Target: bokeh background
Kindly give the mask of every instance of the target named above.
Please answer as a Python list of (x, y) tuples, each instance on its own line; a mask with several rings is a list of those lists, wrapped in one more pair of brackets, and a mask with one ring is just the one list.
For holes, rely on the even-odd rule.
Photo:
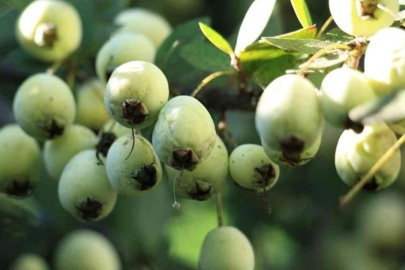
[[(273, 213), (267, 214), (265, 202), (255, 194), (238, 188), (230, 180), (224, 195), (224, 224), (238, 227), (250, 240), (254, 248), (256, 257), (256, 270), (283, 270), (300, 269), (323, 270), (391, 270), (400, 269), (405, 261), (405, 173), (403, 168), (395, 184), (377, 193), (363, 191), (344, 209), (338, 209), (338, 199), (350, 189), (337, 176), (334, 166), (334, 153), (337, 141), (342, 131), (327, 125), (320, 150), (315, 159), (302, 167), (291, 169), (282, 169), (279, 181), (268, 193)], [(78, 222), (61, 208), (56, 191), (58, 186), (44, 173), (41, 183), (29, 199), (15, 200), (0, 195), (0, 269), (7, 269), (15, 258), (22, 253), (31, 252), (42, 255), (51, 265), (56, 245), (61, 238), (77, 228), (90, 228), (102, 233), (111, 240), (118, 250), (124, 269), (142, 270), (155, 269), (192, 270), (197, 268), (199, 249), (206, 234), (217, 225), (215, 201), (201, 202), (181, 200), (182, 207), (179, 211), (172, 208), (173, 199), (170, 187), (164, 181), (154, 192), (139, 198), (119, 198), (115, 210), (105, 220), (92, 224)], [(84, 19), (84, 44), (81, 52), (88, 55), (88, 66), (93, 65), (95, 53), (108, 36), (108, 31), (114, 17), (121, 9), (132, 6), (148, 8), (163, 15), (175, 26), (195, 17), (206, 16), (211, 18), (213, 28), (234, 42), (237, 30), (252, 0), (89, 0), (85, 1), (71, 0)], [(14, 36), (14, 25), (21, 7), (31, 1), (0, 1), (0, 127), (14, 121), (11, 110), (12, 98), (20, 83), (31, 74), (45, 70), (49, 67), (32, 59), (19, 48)], [(260, 143), (253, 124), (254, 116), (252, 112), (228, 111), (229, 131), (238, 143)], [(300, 25), (294, 14), (289, 0), (277, 2), (276, 10), (262, 36), (275, 35), (299, 29)], [(314, 22), (319, 28), (329, 16), (327, 1), (307, 1)], [(92, 30), (95, 24), (101, 28), (105, 25), (106, 32)]]

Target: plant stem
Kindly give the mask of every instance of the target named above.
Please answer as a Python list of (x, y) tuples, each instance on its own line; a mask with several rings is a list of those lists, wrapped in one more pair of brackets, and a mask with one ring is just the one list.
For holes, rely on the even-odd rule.
[(46, 71), (46, 73), (51, 74), (51, 75), (55, 74), (61, 65), (62, 65), (63, 61), (56, 61), (58, 62), (54, 62)]
[(331, 15), (325, 22), (322, 26), (318, 33), (317, 34), (315, 38), (318, 39), (321, 37), (326, 30), (328, 26), (332, 23), (333, 19)]
[(216, 203), (217, 213), (218, 227), (224, 226), (223, 225), (223, 210), (222, 193), (220, 192), (218, 192), (216, 196)]
[(200, 90), (210, 82), (215, 79), (221, 76), (227, 75), (231, 75), (235, 73), (234, 71), (218, 71), (211, 74), (202, 80), (202, 81), (197, 87), (191, 94), (192, 97), (196, 97)]
[(340, 198), (340, 203), (339, 203), (341, 208), (345, 207), (357, 194), (357, 193), (363, 189), (364, 185), (366, 185), (378, 171), (400, 147), (401, 145), (405, 143), (405, 134), (399, 138), (393, 146), (389, 149), (387, 151), (375, 164), (368, 172), (356, 185), (351, 188), (347, 194)]

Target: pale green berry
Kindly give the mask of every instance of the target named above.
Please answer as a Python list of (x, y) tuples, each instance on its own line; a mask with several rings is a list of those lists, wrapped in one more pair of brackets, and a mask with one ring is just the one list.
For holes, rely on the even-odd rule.
[(66, 127), (63, 134), (59, 137), (52, 140), (47, 140), (44, 145), (43, 152), (44, 160), (47, 171), (51, 177), (51, 178), (58, 182), (64, 168), (71, 158), (80, 152), (86, 149), (95, 149), (98, 139), (94, 132), (85, 126), (74, 124)]
[(59, 242), (55, 252), (54, 262), (55, 270), (121, 270), (121, 262), (117, 251), (115, 247), (108, 238), (98, 232), (86, 229), (81, 229), (73, 231), (67, 235)]
[(244, 144), (235, 148), (231, 153), (229, 157), (229, 173), (237, 185), (243, 188), (260, 192), (268, 190), (275, 185), (279, 177), (280, 171), (279, 166), (270, 159), (265, 152), (262, 146), (253, 144)]
[(167, 178), (171, 186), (174, 185), (175, 194), (182, 197), (201, 201), (210, 199), (215, 194), (221, 191), (227, 183), (228, 171), (228, 152), (223, 142), (219, 136), (217, 136), (216, 143), (208, 158), (196, 166), (196, 168), (192, 171), (186, 171), (181, 172), (167, 165), (164, 166)]
[(214, 123), (208, 111), (200, 101), (190, 96), (176, 96), (168, 101), (165, 106), (161, 110), (153, 131), (152, 138), (153, 145), (161, 161), (165, 164), (179, 170), (184, 169), (191, 171), (195, 169), (196, 165), (204, 161), (210, 154), (214, 147), (216, 140), (216, 133)]
[(67, 84), (57, 76), (45, 73), (39, 73), (31, 76), (22, 83), (18, 89), (14, 97), (13, 106), (13, 112), (17, 122), (26, 133), (39, 140), (53, 139), (61, 135), (65, 127), (73, 123), (76, 111), (75, 101), (72, 93)]
[(225, 226), (214, 229), (208, 233), (203, 242), (200, 252), (198, 266), (198, 270), (253, 270), (255, 265), (255, 261), (253, 248), (249, 240), (240, 230), (235, 227), (229, 226)]
[(109, 132), (113, 133), (116, 137), (117, 138), (132, 133), (131, 128), (129, 128), (120, 124), (113, 119), (110, 119), (108, 122), (103, 125), (102, 130), (104, 132)]
[(77, 110), (75, 122), (90, 128), (94, 130), (100, 130), (104, 124), (106, 124), (111, 118), (106, 109), (104, 103), (104, 99), (105, 85), (102, 84), (99, 79), (93, 78), (88, 80), (84, 83), (78, 88), (77, 97)]
[(79, 47), (82, 39), (82, 25), (80, 16), (74, 6), (70, 3), (65, 1), (51, 0), (35, 0), (30, 3), (23, 11), (20, 15), (16, 24), (16, 33), (17, 39), (22, 47), (31, 55), (40, 60), (48, 62), (59, 61), (65, 59)]
[(151, 143), (141, 136), (136, 134), (133, 139), (131, 134), (121, 136), (121, 137), (114, 141), (109, 150), (107, 155), (106, 166), (108, 178), (112, 186), (119, 194), (127, 196), (141, 195), (151, 191), (160, 184), (162, 177), (162, 167), (159, 159), (155, 152)]
[(30, 195), (40, 180), (41, 170), (41, 152), (37, 141), (28, 135), (16, 124), (8, 124), (0, 129), (0, 192), (10, 195), (20, 197), (24, 197)]
[(324, 124), (323, 116), (321, 111), (321, 107), (317, 91), (311, 82), (301, 76), (289, 74), (277, 78), (268, 85), (265, 89), (259, 100), (256, 110), (255, 120), (256, 128), (259, 134), (263, 148), (271, 160), (280, 165), (292, 167), (302, 165), (306, 163), (315, 156), (319, 147)]
[(172, 28), (168, 21), (161, 15), (150, 10), (142, 8), (129, 8), (122, 11), (114, 18), (114, 23), (122, 27), (117, 30), (123, 32), (136, 32), (141, 33), (149, 37), (153, 42), (156, 48), (159, 48), (163, 41), (169, 36), (172, 31)]
[(333, 126), (342, 128), (352, 128), (353, 130), (361, 132), (363, 127), (361, 124), (355, 123), (349, 118), (348, 114), (351, 109), (359, 105), (376, 98), (374, 91), (364, 74), (357, 70), (344, 67), (335, 69), (326, 75), (321, 84), (321, 95), (320, 99), (325, 119)]
[(47, 262), (40, 256), (36, 254), (30, 253), (25, 253), (27, 254), (22, 254), (17, 257), (12, 264), (10, 270), (48, 270), (50, 269)]
[(98, 221), (108, 216), (113, 209), (115, 205), (117, 197), (117, 192), (111, 186), (108, 180), (105, 166), (97, 159), (95, 150), (84, 150), (72, 157), (63, 170), (58, 186), (58, 194), (62, 207), (73, 216), (79, 220), (84, 221)]
[(160, 110), (168, 100), (169, 96), (169, 87), (168, 82), (164, 74), (157, 66), (152, 63), (141, 61), (130, 61), (116, 68), (107, 83), (104, 101), (108, 112), (117, 122), (124, 126), (140, 129), (149, 125), (156, 121)]
[[(379, 122), (371, 125), (366, 125), (361, 133), (358, 134), (351, 130), (346, 130), (342, 133), (336, 146), (335, 159), (335, 166), (338, 174), (344, 183), (350, 186), (355, 185), (362, 177), (366, 175), (379, 159), (393, 146), (396, 141), (396, 137), (393, 131), (383, 122)], [(401, 162), (400, 152), (397, 149), (388, 161), (377, 172), (369, 183), (365, 185), (364, 189), (371, 190), (379, 190), (387, 187), (393, 183), (397, 177), (399, 173)]]
[(393, 24), (394, 21), (399, 10), (399, 5), (398, 0), (329, 0), (329, 10), (335, 22), (340, 29), (350, 35), (357, 36), (371, 36), (381, 29), (388, 27)]
[(385, 95), (395, 91), (401, 90), (405, 88), (405, 30), (394, 27), (390, 27), (381, 30), (371, 37), (364, 58), (364, 74), (369, 78), (370, 82), (377, 94), (381, 95)]
[(149, 62), (153, 62), (155, 57), (156, 51), (155, 46), (148, 36), (140, 33), (127, 32), (115, 35), (104, 44), (99, 51), (96, 58), (96, 69), (98, 78), (100, 79), (102, 83), (106, 84), (114, 69), (127, 62), (138, 60)]

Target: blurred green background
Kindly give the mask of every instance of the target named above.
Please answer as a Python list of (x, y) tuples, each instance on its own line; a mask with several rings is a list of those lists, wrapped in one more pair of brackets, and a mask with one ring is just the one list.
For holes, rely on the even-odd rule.
[[(251, 240), (256, 256), (256, 270), (289, 270), (293, 269), (332, 270), (389, 270), (400, 269), (405, 260), (405, 173), (403, 169), (394, 185), (378, 193), (361, 192), (345, 210), (338, 209), (338, 199), (350, 189), (337, 176), (334, 166), (334, 150), (341, 131), (326, 125), (321, 148), (316, 158), (304, 166), (292, 169), (282, 169), (280, 181), (268, 192), (273, 212), (267, 215), (265, 202), (254, 193), (240, 189), (230, 181), (224, 194), (224, 210), (225, 224), (238, 227)], [(124, 269), (140, 270), (155, 269), (166, 269), (190, 270), (196, 269), (200, 246), (206, 234), (217, 225), (215, 201), (201, 202), (181, 200), (182, 207), (179, 211), (172, 208), (173, 199), (170, 187), (164, 181), (154, 192), (139, 198), (119, 198), (115, 210), (105, 220), (92, 224), (85, 224), (77, 221), (61, 208), (56, 191), (58, 186), (44, 172), (43, 179), (31, 198), (17, 201), (0, 195), (0, 269), (7, 269), (15, 258), (22, 253), (31, 252), (39, 254), (52, 264), (54, 248), (62, 237), (77, 228), (89, 228), (99, 231), (109, 238), (118, 250)], [(84, 64), (92, 68), (96, 52), (107, 38), (115, 15), (122, 9), (130, 6), (145, 7), (162, 14), (175, 26), (193, 18), (207, 16), (212, 19), (212, 27), (232, 41), (252, 0), (142, 0), (136, 1), (114, 0), (71, 0), (84, 19), (84, 39), (80, 54), (86, 56)], [(31, 1), (0, 1), (0, 126), (14, 121), (11, 111), (12, 98), (20, 83), (28, 76), (36, 72), (45, 71), (48, 65), (33, 60), (18, 47), (14, 35), (14, 25), (21, 8)], [(230, 110), (227, 114), (230, 132), (238, 143), (260, 143), (254, 127), (254, 114)], [(278, 1), (276, 9), (263, 35), (275, 35), (299, 29), (300, 25), (294, 14), (290, 1)], [(329, 16), (327, 1), (307, 1), (314, 22), (320, 27)]]

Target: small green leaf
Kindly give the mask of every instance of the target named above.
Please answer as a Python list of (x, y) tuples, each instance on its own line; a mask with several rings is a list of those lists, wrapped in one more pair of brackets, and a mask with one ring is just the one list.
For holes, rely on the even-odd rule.
[(201, 22), (199, 24), (201, 30), (205, 36), (213, 45), (219, 49), (232, 57), (234, 54), (233, 49), (225, 38), (212, 28), (205, 24)]
[(295, 12), (296, 15), (299, 21), (304, 28), (309, 27), (312, 25), (313, 25), (311, 17), (306, 3), (305, 0), (291, 0), (291, 3)]
[(254, 72), (251, 77), (255, 81), (261, 85), (266, 86), (272, 81), (280, 76), (285, 74), (285, 71), (294, 67), (296, 63), (294, 55), (282, 55), (269, 61), (262, 63)]
[(275, 4), (277, 0), (255, 0), (251, 5), (245, 16), (243, 20), (239, 31), (235, 48), (235, 54), (239, 56), (240, 53), (248, 46), (254, 42), (260, 35), (263, 31), (267, 24), (274, 9)]
[(313, 39), (296, 39), (272, 37), (266, 37), (261, 40), (267, 42), (270, 44), (285, 50), (309, 54), (314, 54), (320, 50), (333, 44), (337, 44), (332, 42)]
[(314, 25), (307, 27), (291, 32), (276, 36), (273, 37), (278, 38), (287, 38), (306, 39), (313, 39), (316, 37), (317, 31), (317, 27)]

